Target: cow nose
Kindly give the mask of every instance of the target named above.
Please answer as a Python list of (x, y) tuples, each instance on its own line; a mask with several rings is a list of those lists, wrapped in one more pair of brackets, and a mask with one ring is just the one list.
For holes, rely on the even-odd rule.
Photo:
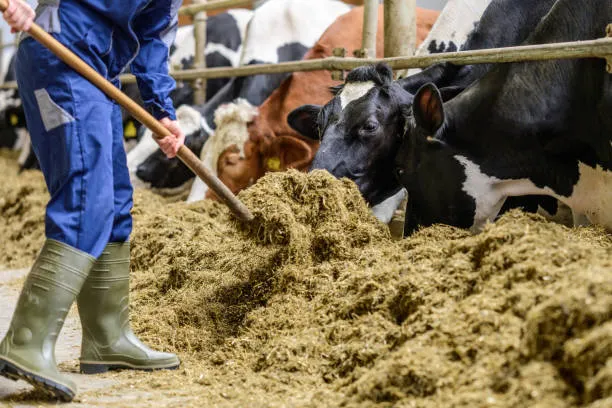
[(136, 172), (136, 176), (141, 180), (145, 182), (152, 182), (153, 180), (151, 169), (147, 166), (140, 164), (137, 168)]

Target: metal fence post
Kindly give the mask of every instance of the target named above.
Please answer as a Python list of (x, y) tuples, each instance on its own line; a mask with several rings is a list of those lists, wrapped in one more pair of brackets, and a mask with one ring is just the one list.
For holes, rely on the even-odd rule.
[[(195, 14), (194, 19), (195, 52), (194, 57), (194, 63), (193, 68), (198, 69), (206, 68), (205, 47), (206, 49), (206, 25), (207, 15), (205, 11), (200, 11)], [(194, 103), (201, 106), (206, 100), (206, 79), (199, 79), (194, 82)], [(194, 4), (201, 4), (206, 3), (206, 0), (195, 0)]]
[(362, 41), (362, 51), (360, 57), (367, 58), (376, 58), (376, 40), (377, 34), (378, 12), (378, 0), (364, 0), (364, 15)]
[[(384, 57), (391, 57), (408, 56), (413, 55), (416, 47), (416, 0), (385, 0), (384, 5)], [(401, 76), (401, 73), (396, 72), (396, 76)]]

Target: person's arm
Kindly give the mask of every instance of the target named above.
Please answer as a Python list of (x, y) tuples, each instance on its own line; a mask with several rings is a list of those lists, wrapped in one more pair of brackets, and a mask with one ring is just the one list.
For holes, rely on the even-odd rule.
[(28, 31), (32, 24), (35, 16), (34, 10), (23, 0), (8, 0), (7, 8), (3, 14), (4, 18), (11, 27), (11, 32), (15, 33), (19, 31)]
[(175, 113), (170, 94), (175, 89), (175, 82), (168, 72), (169, 49), (174, 41), (178, 24), (178, 9), (182, 0), (155, 0), (133, 21), (133, 27), (140, 44), (139, 52), (131, 65), (131, 72), (136, 76), (139, 89), (146, 108), (158, 119), (169, 117), (174, 121)]
[(174, 157), (184, 142), (185, 137), (180, 128), (176, 119), (174, 107), (170, 95), (175, 87), (175, 82), (168, 72), (168, 65), (170, 47), (174, 41), (178, 24), (178, 10), (183, 0), (155, 0), (136, 19), (133, 24), (134, 29), (140, 44), (140, 49), (130, 68), (132, 73), (136, 76), (139, 89), (143, 102), (152, 115), (158, 119), (173, 135), (157, 140), (162, 151), (170, 158)]

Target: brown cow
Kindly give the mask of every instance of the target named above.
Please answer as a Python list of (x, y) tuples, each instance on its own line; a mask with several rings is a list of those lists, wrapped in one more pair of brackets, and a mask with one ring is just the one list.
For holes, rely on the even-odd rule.
[[(307, 171), (319, 144), (303, 137), (287, 124), (287, 115), (294, 109), (305, 104), (318, 104), (323, 105), (331, 99), (332, 95), (329, 88), (342, 82), (332, 80), (331, 71), (312, 71), (310, 72), (295, 72), (281, 84), (259, 108), (259, 114), (248, 127), (249, 139), (245, 144), (242, 152), (235, 145), (228, 148), (220, 155), (217, 166), (217, 172), (220, 179), (235, 193), (249, 186), (268, 171), (280, 171), (291, 168)], [(364, 7), (357, 7), (339, 17), (323, 34), (316, 44), (309, 50), (303, 59), (316, 59), (331, 56), (333, 48), (344, 47), (349, 54), (360, 48), (361, 44)], [(437, 11), (417, 8), (417, 46), (424, 40), (439, 15)], [(383, 6), (380, 5), (378, 14), (377, 57), (382, 57), (384, 48), (383, 21)], [(210, 189), (205, 196), (214, 199), (214, 193)]]

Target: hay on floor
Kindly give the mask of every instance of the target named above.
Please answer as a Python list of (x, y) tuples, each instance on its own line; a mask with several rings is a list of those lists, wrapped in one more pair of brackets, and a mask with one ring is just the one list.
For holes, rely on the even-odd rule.
[[(171, 203), (147, 191), (135, 192), (135, 228), (132, 238), (132, 321), (137, 332), (149, 345), (179, 353), (184, 363), (182, 370), (138, 378), (139, 383), (198, 395), (214, 406), (273, 406), (538, 407), (608, 407), (612, 401), (612, 237), (597, 227), (569, 228), (515, 210), (474, 236), (463, 230), (439, 225), (421, 230), (412, 237), (394, 242), (385, 227), (372, 217), (354, 184), (317, 171), (308, 175), (291, 171), (269, 175), (238, 195), (256, 216), (254, 223), (237, 222), (218, 202)], [(10, 183), (2, 185), (0, 229), (4, 263), (29, 265), (42, 240), (45, 195), (41, 176), (33, 174), (28, 182), (14, 171)], [(6, 166), (9, 159), (3, 156), (0, 165)]]

